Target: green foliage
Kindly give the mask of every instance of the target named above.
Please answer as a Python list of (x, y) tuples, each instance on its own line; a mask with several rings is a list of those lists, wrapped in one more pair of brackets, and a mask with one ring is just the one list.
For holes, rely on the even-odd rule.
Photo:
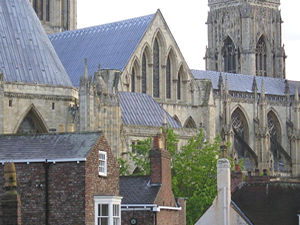
[[(202, 130), (200, 130), (199, 134), (188, 141), (187, 145), (183, 146), (178, 153), (177, 148), (178, 138), (172, 129), (163, 129), (167, 134), (167, 148), (171, 155), (172, 159), (172, 183), (174, 195), (178, 197), (187, 197), (187, 216), (186, 220), (188, 225), (194, 224), (208, 208), (212, 203), (217, 193), (217, 170), (216, 165), (221, 153), (220, 150), (221, 137), (217, 136), (212, 144), (205, 140)], [(135, 153), (129, 153), (130, 162), (131, 160), (139, 170), (134, 175), (150, 175), (150, 160), (149, 155), (152, 144), (152, 137), (138, 142), (138, 143), (133, 146)], [(123, 172), (127, 168), (122, 160), (120, 164)], [(233, 168), (235, 163), (233, 159), (229, 158)], [(230, 144), (227, 142), (227, 149), (229, 149)], [(127, 175), (126, 173), (122, 175)]]
[(199, 134), (188, 141), (187, 145), (183, 146), (181, 150), (174, 159), (172, 173), (173, 171), (172, 181), (173, 189), (175, 196), (187, 197), (187, 225), (194, 224), (205, 211), (212, 203), (216, 195), (216, 164), (220, 154), (220, 137), (217, 137), (212, 144), (205, 140), (202, 130), (200, 130)]
[(121, 159), (123, 158), (118, 158), (117, 160), (120, 167), (120, 172), (119, 170), (120, 176), (123, 176), (130, 175), (129, 170), (129, 166), (126, 161), (127, 160)]

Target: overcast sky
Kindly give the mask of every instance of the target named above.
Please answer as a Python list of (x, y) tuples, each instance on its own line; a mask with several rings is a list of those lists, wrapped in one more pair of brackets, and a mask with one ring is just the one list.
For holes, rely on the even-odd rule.
[[(110, 0), (106, 1), (94, 0), (78, 0), (78, 28), (92, 26), (150, 14), (155, 13), (159, 7), (168, 25), (188, 64), (191, 69), (205, 69), (205, 64), (203, 59), (205, 52), (205, 47), (207, 44), (207, 27), (205, 24), (207, 17), (208, 8), (207, 4), (207, 0), (152, 0), (148, 1), (138, 0)], [(283, 0), (281, 5), (282, 17), (284, 22), (282, 26), (283, 40), (287, 56), (287, 79), (300, 80), (300, 71), (299, 71), (300, 59), (299, 55), (300, 51), (300, 0)]]

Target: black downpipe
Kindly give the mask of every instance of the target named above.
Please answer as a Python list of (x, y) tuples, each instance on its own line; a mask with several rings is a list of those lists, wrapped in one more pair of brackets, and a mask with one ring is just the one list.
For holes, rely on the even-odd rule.
[(44, 166), (45, 170), (45, 225), (49, 225), (49, 164), (46, 159)]

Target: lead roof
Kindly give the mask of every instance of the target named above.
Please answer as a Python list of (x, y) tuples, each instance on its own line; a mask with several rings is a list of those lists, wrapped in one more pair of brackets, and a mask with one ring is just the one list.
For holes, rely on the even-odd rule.
[(0, 135), (0, 161), (15, 161), (38, 160), (42, 161), (49, 160), (54, 160), (67, 159), (76, 161), (76, 159), (81, 158), (85, 158), (100, 136), (102, 135), (101, 132), (91, 132), (87, 133), (75, 133), (53, 134), (29, 135)]
[(163, 109), (161, 105), (155, 101), (152, 97), (146, 94), (137, 93), (131, 92), (119, 92), (120, 105), (122, 113), (122, 120), (124, 124), (129, 125), (140, 125), (145, 126), (162, 127), (164, 120), (164, 115), (165, 115), (168, 126), (175, 128), (181, 128), (181, 126), (172, 118), (168, 112)]
[(252, 92), (252, 87), (255, 76), (257, 87), (258, 94), (261, 92), (261, 88), (262, 80), (264, 81), (265, 94), (273, 95), (277, 95), (284, 96), (285, 94), (285, 90), (286, 82), (288, 82), (290, 90), (290, 94), (293, 95), (295, 94), (295, 88), (300, 86), (300, 81), (292, 81), (284, 79), (258, 76), (239, 74), (226, 73), (222, 72), (211, 71), (195, 70), (191, 70), (192, 73), (195, 79), (207, 79), (211, 80), (214, 89), (218, 89), (218, 85), (220, 73), (223, 79), (223, 83), (225, 86), (226, 77), (228, 80), (228, 86), (230, 91), (248, 92)]
[(106, 69), (114, 69), (123, 71), (133, 53), (154, 17), (155, 14), (145, 16), (92, 27), (69, 31), (64, 32), (51, 35), (49, 37), (59, 57), (71, 79), (74, 86), (79, 86), (80, 76), (84, 75), (84, 68), (83, 64), (86, 57), (88, 60), (88, 70), (92, 75), (99, 70), (98, 69), (99, 64), (101, 64), (101, 68)]
[(9, 82), (17, 82), (32, 83), (56, 85), (67, 86), (73, 86), (51, 43), (48, 38), (37, 16), (28, 0), (0, 0), (0, 70), (4, 75), (5, 80)]

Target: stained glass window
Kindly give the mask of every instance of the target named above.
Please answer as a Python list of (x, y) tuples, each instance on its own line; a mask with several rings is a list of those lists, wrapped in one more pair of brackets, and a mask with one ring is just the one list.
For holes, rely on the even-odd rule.
[(159, 97), (160, 93), (159, 92), (159, 86), (160, 82), (159, 77), (159, 68), (160, 64), (159, 61), (160, 61), (159, 45), (157, 39), (155, 39), (153, 53), (153, 96), (155, 97)]

